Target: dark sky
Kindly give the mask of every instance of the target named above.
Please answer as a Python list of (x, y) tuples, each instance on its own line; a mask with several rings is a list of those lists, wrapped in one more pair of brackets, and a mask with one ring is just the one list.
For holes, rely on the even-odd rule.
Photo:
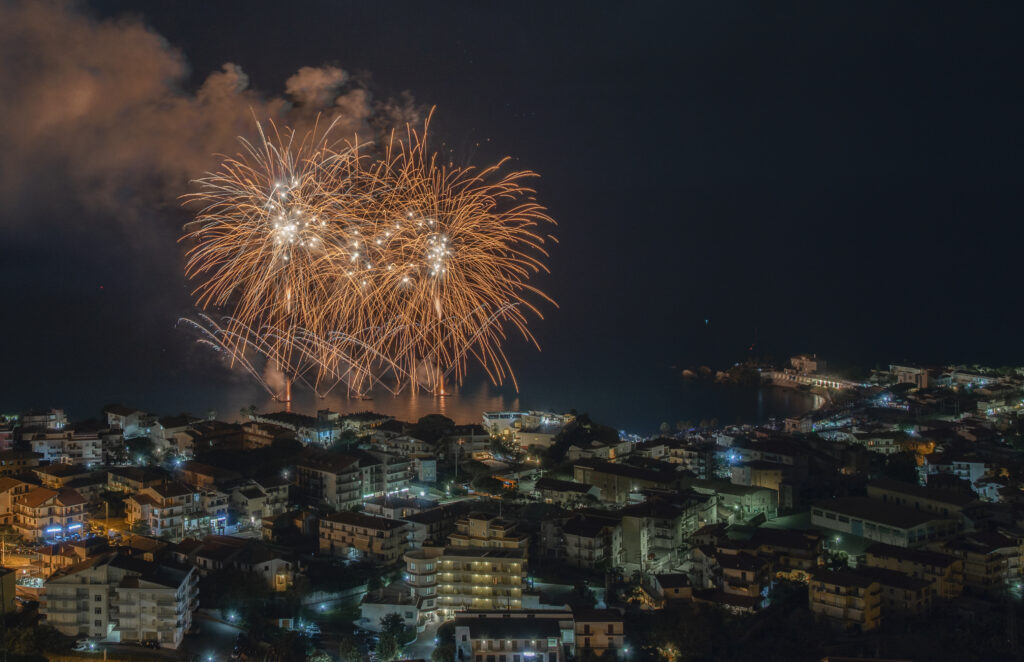
[[(819, 3), (707, 2), (636, 3), (213, 2), (94, 1), (84, 6), (98, 18), (138, 15), (189, 60), (194, 86), (227, 61), (242, 66), (256, 89), (275, 94), (298, 67), (334, 64), (352, 72), (369, 71), (380, 98), (408, 90), (420, 104), (437, 105), (436, 133), (465, 161), (484, 162), (509, 153), (520, 167), (540, 172), (539, 193), (560, 225), (545, 287), (561, 306), (533, 328), (545, 351), (538, 355), (520, 342), (510, 349), (525, 388), (571, 375), (580, 383), (635, 384), (667, 366), (742, 361), (753, 342), (756, 356), (816, 351), (842, 363), (884, 364), (894, 359), (1020, 364), (1021, 157), (1023, 6), (896, 2)], [(151, 225), (134, 231), (96, 222), (71, 206), (57, 218), (45, 211), (5, 234), (1, 273), (6, 298), (0, 407), (55, 404), (89, 394), (99, 402), (142, 394), (173, 410), (175, 394), (221, 384), (172, 324), (187, 305), (176, 238), (181, 219), (173, 209), (154, 210)], [(59, 183), (44, 195), (61, 196)]]

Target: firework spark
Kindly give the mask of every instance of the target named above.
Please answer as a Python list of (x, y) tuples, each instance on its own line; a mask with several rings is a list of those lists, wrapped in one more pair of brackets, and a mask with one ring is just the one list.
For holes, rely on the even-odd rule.
[(409, 127), (403, 135), (393, 134), (379, 150), (354, 140), (342, 143), (329, 141), (330, 129), (298, 139), (294, 132), (260, 131), (257, 145), (244, 141), (241, 155), (223, 160), (220, 170), (197, 181), (201, 190), (186, 197), (201, 208), (182, 239), (191, 243), (185, 273), (199, 283), (194, 292), (199, 308), (223, 310), (225, 322), (203, 336), (256, 375), (245, 353), (258, 353), (292, 379), (303, 381), (322, 394), (343, 381), (350, 392), (362, 393), (380, 384), (395, 393), (409, 386), (443, 394), (447, 379), (460, 384), (472, 363), (479, 364), (496, 384), (515, 376), (502, 348), (510, 330), (537, 344), (527, 326), (529, 316), (542, 316), (535, 303), (551, 300), (528, 281), (535, 273), (546, 271), (543, 227), (554, 223), (523, 182), (536, 175), (524, 171), (502, 173), (506, 160), (483, 170), (443, 166), (427, 145), (428, 122), (421, 133)]

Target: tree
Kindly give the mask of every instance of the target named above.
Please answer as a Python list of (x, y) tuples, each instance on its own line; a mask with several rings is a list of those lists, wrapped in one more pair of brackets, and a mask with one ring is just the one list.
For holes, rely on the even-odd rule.
[(436, 647), (431, 654), (431, 662), (450, 662), (455, 659), (456, 651), (454, 643), (446, 643)]
[(354, 430), (350, 429), (344, 429), (330, 447), (330, 450), (339, 451), (344, 451), (358, 441), (358, 438)]
[(671, 429), (670, 425), (666, 422), (662, 422), (659, 427), (659, 431), (663, 434), (667, 434), (669, 433)]
[(350, 636), (345, 636), (340, 640), (338, 653), (340, 662), (362, 662), (363, 655), (354, 639)]
[(471, 481), (471, 485), (475, 490), (489, 494), (501, 494), (504, 487), (504, 483), (490, 475), (479, 475)]
[(331, 656), (324, 651), (319, 650), (311, 653), (306, 656), (306, 662), (332, 662)]
[(455, 621), (447, 621), (439, 626), (437, 629), (436, 634), (439, 644), (443, 645), (451, 643), (454, 647), (455, 641)]
[(380, 662), (392, 662), (400, 657), (401, 653), (401, 647), (394, 635), (389, 633), (382, 633), (381, 637), (376, 649), (377, 657)]
[(387, 634), (397, 637), (405, 630), (405, 623), (403, 618), (399, 613), (393, 612), (381, 618), (380, 621), (382, 635)]

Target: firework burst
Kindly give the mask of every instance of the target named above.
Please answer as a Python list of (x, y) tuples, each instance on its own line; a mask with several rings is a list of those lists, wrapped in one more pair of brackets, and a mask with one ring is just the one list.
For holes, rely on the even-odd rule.
[(410, 386), (443, 394), (446, 381), (461, 383), (471, 364), (479, 364), (496, 384), (514, 376), (502, 347), (511, 331), (536, 344), (527, 326), (529, 316), (542, 317), (536, 303), (551, 300), (528, 281), (545, 269), (545, 227), (553, 222), (525, 184), (533, 172), (501, 172), (507, 160), (482, 170), (445, 167), (427, 147), (427, 123), (421, 134), (410, 128), (389, 138), (382, 147), (329, 141), (330, 128), (298, 138), (293, 131), (260, 130), (257, 144), (242, 141), (244, 149), (236, 158), (225, 158), (218, 171), (198, 180), (199, 191), (186, 197), (201, 207), (182, 239), (190, 243), (185, 273), (199, 284), (194, 291), (198, 307), (223, 311), (224, 322), (207, 328), (203, 342), (214, 343), (255, 375), (251, 356), (259, 355), (291, 379), (301, 380), (322, 394), (343, 381), (350, 392), (362, 393), (380, 384), (395, 392)]

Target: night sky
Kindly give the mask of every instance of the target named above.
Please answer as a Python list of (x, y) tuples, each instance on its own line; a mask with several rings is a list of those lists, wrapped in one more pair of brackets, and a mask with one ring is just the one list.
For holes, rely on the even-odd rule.
[[(1021, 233), (1024, 6), (981, 7), (974, 3), (578, 3), (277, 2), (85, 2), (81, 11), (99, 20), (132, 15), (187, 59), (190, 75), (179, 87), (188, 95), (227, 61), (241, 66), (258, 92), (276, 96), (299, 67), (332, 64), (362, 77), (381, 100), (408, 91), (420, 106), (437, 106), (434, 135), (461, 162), (485, 163), (507, 154), (521, 167), (540, 172), (539, 195), (559, 224), (550, 275), (539, 282), (561, 306), (532, 326), (544, 350), (540, 355), (520, 341), (509, 347), (524, 393), (534, 388), (631, 390), (674, 366), (729, 364), (746, 358), (815, 351), (840, 363), (885, 364), (892, 360), (1021, 364), (1019, 284)], [(0, 171), (11, 203), (0, 214), (4, 303), (0, 409), (77, 403), (82, 409), (120, 398), (174, 411), (238, 380), (207, 360), (173, 324), (190, 307), (176, 239), (185, 217), (172, 198), (188, 188), (149, 195), (144, 178), (125, 185), (131, 209), (93, 205), (63, 175), (73, 158), (87, 171), (119, 157), (98, 146), (62, 157), (62, 142), (42, 135), (50, 161), (29, 180), (11, 173), (21, 165), (9, 157)], [(28, 57), (8, 63), (0, 91), (13, 111), (0, 110), (0, 145), (21, 139), (23, 117), (39, 117), (44, 105), (78, 103), (40, 75), (53, 98), (18, 94), (47, 62)]]

